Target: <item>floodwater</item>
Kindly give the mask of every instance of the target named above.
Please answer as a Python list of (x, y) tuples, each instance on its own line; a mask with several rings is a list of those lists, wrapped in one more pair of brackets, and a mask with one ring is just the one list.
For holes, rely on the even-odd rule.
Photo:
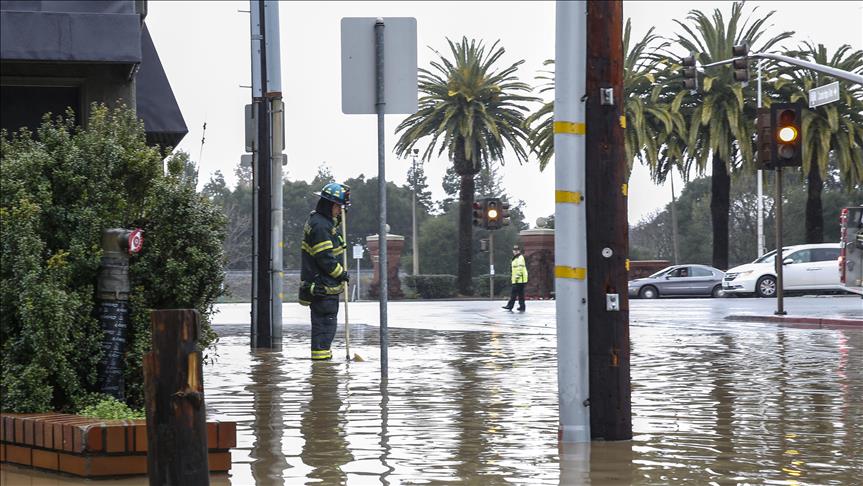
[[(307, 325), (285, 325), (282, 351), (250, 351), (247, 325), (217, 325), (221, 336), (216, 363), (205, 366), (206, 398), (212, 417), (238, 422), (238, 442), (231, 474), (211, 476), (215, 485), (374, 484), (564, 484), (568, 485), (693, 484), (859, 485), (863, 476), (863, 329), (804, 329), (754, 323), (719, 321), (699, 307), (715, 305), (708, 299), (649, 303), (651, 313), (634, 301), (631, 322), (633, 440), (559, 447), (553, 302), (529, 303), (528, 315), (501, 313), (494, 303), (425, 303), (396, 308), (390, 317), (389, 382), (381, 387), (376, 325), (352, 324), (352, 348), (365, 362), (346, 361), (341, 327), (334, 346), (336, 358), (331, 362), (310, 362)], [(4, 466), (2, 484), (62, 485), (83, 483)], [(395, 322), (433, 314), (438, 325), (394, 327)], [(371, 316), (377, 305), (361, 306), (350, 315)], [(672, 317), (657, 318), (656, 306), (663, 306)], [(115, 484), (147, 484), (138, 477)], [(815, 303), (835, 309), (830, 300)], [(467, 330), (457, 330), (462, 315)]]

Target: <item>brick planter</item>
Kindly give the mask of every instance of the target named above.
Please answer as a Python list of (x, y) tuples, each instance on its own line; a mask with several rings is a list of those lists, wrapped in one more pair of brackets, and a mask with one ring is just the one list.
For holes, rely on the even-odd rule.
[[(139, 475), (147, 475), (147, 433), (145, 420), (99, 420), (64, 414), (12, 414), (2, 413), (0, 417), (0, 461), (84, 477), (101, 477)], [(236, 424), (232, 422), (207, 422), (208, 460), (210, 472), (228, 472), (231, 467), (230, 449), (236, 447)]]

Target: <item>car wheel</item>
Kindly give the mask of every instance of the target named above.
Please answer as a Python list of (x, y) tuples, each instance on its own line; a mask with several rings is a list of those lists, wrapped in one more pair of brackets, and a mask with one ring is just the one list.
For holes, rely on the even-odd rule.
[(639, 293), (639, 297), (643, 299), (654, 299), (658, 297), (658, 292), (656, 288), (652, 286), (646, 286), (641, 289)]
[(711, 297), (716, 298), (724, 297), (725, 295), (722, 289), (722, 285), (717, 285), (712, 289), (711, 296)]
[(756, 284), (756, 292), (757, 296), (762, 297), (771, 297), (775, 296), (776, 292), (776, 281), (775, 277), (769, 276), (764, 276), (759, 278)]

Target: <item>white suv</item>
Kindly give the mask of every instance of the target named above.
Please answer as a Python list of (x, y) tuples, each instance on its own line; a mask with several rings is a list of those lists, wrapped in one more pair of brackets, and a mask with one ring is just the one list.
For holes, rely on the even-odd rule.
[[(841, 290), (838, 262), (840, 246), (838, 243), (812, 244), (784, 247), (783, 290)], [(776, 275), (774, 261), (776, 251), (772, 250), (751, 263), (729, 269), (725, 274), (722, 285), (725, 294), (755, 294), (761, 297), (773, 297), (776, 292)]]

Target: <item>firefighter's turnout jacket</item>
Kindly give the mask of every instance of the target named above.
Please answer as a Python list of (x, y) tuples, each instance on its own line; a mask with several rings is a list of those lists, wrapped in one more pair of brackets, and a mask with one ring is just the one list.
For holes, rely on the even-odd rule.
[(338, 226), (333, 218), (329, 218), (317, 212), (312, 212), (309, 217), (304, 227), (304, 236), (301, 246), (301, 286), (299, 299), (301, 304), (309, 306), (312, 297), (338, 296), (344, 289), (344, 284), (341, 278), (345, 271), (341, 263), (342, 255), (346, 249), (346, 243), (338, 230)]
[(512, 259), (511, 266), (511, 283), (515, 284), (518, 283), (528, 283), (528, 274), (526, 265), (525, 260), (523, 255), (520, 254)]

